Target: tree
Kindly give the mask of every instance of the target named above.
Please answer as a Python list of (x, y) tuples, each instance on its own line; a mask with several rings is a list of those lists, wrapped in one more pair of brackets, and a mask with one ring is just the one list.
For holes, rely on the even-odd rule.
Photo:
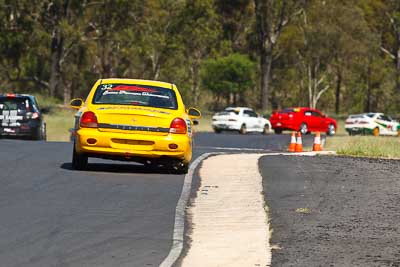
[[(178, 0), (151, 0), (147, 1), (131, 0), (0, 0), (0, 82), (2, 90), (53, 95), (66, 103), (73, 96), (83, 97), (96, 79), (109, 76), (164, 80), (178, 85), (187, 104), (206, 105), (211, 102), (226, 103), (244, 103), (268, 109), (299, 105), (309, 105), (337, 112), (361, 112), (365, 110), (379, 110), (391, 113), (398, 113), (400, 109), (400, 33), (399, 0), (340, 0), (330, 1), (308, 0)], [(236, 53), (248, 56), (253, 62), (259, 61), (251, 79), (258, 80), (257, 85), (244, 90), (232, 91), (237, 81), (232, 77), (228, 85), (229, 91), (203, 90), (202, 77), (205, 66), (211, 70), (211, 65), (202, 63), (212, 58), (219, 61)], [(217, 78), (222, 65), (214, 64), (215, 69), (211, 72)]]
[(203, 64), (202, 69), (202, 82), (203, 86), (212, 92), (217, 98), (214, 108), (219, 108), (219, 101), (221, 97), (225, 97), (226, 101), (226, 104), (231, 105), (232, 104), (236, 106), (239, 104), (244, 105), (248, 104), (243, 94), (254, 86), (254, 64), (247, 56), (239, 54), (231, 54), (228, 56), (219, 58), (206, 60)]
[(256, 29), (258, 40), (258, 47), (260, 55), (260, 65), (261, 75), (260, 80), (261, 92), (260, 101), (261, 109), (265, 111), (268, 107), (268, 102), (270, 81), (274, 57), (275, 47), (279, 37), (284, 27), (288, 24), (290, 19), (300, 11), (301, 1), (295, 0), (280, 0), (276, 1), (270, 0), (254, 0), (255, 5), (256, 23)]
[[(364, 89), (363, 80), (358, 77), (367, 63), (368, 55), (376, 53), (376, 36), (371, 32), (361, 9), (350, 1), (343, 1), (339, 6), (338, 1), (309, 1), (301, 13), (282, 31), (280, 39), (275, 50), (280, 52), (280, 56), (275, 61), (275, 75), (272, 80), (274, 87), (281, 89), (278, 93), (275, 89), (273, 96), (279, 101), (279, 106), (292, 105), (308, 105), (314, 107), (322, 101), (321, 106), (334, 107), (338, 114), (342, 99), (346, 99), (346, 104), (352, 102), (353, 94), (347, 94), (348, 80), (358, 81), (355, 85), (360, 91)], [(297, 92), (293, 88), (298, 88)]]
[(185, 7), (182, 12), (176, 26), (180, 28), (180, 40), (184, 47), (183, 50), (185, 60), (183, 64), (187, 66), (189, 72), (190, 88), (193, 104), (197, 106), (200, 93), (200, 68), (203, 60), (212, 53), (212, 50), (216, 47), (216, 43), (220, 34), (220, 27), (215, 10), (214, 2), (211, 0), (198, 1), (194, 0), (187, 0)]
[[(41, 8), (40, 18), (35, 26), (36, 30), (35, 35), (43, 40), (47, 47), (49, 66), (49, 80), (48, 87), (50, 96), (55, 97), (62, 98), (67, 105), (72, 95), (73, 87), (77, 85), (73, 83), (77, 75), (77, 69), (75, 65), (79, 66), (82, 65), (82, 41), (84, 37), (83, 24), (83, 19), (87, 5), (87, 1), (71, 0), (52, 0), (43, 2)], [(80, 56), (75, 55), (80, 54)]]
[(400, 2), (396, 0), (367, 0), (365, 1), (360, 1), (359, 5), (363, 10), (368, 21), (370, 27), (380, 38), (380, 50), (382, 53), (381, 57), (391, 61), (392, 75), (395, 82), (394, 89), (392, 93), (392, 97), (397, 103), (395, 108), (400, 109), (400, 30)]
[(48, 82), (40, 77), (42, 69), (38, 68), (37, 54), (37, 47), (39, 46), (36, 41), (32, 36), (35, 31), (35, 27), (37, 24), (37, 15), (39, 12), (37, 3), (33, 3), (30, 1), (12, 1), (2, 0), (0, 3), (0, 33), (0, 81), (3, 90), (10, 86), (13, 91), (19, 89), (20, 85), (25, 84), (33, 84), (42, 87), (48, 87)]
[(388, 29), (392, 36), (392, 39), (387, 39), (382, 43), (381, 50), (389, 55), (393, 60), (396, 72), (396, 84), (397, 92), (400, 93), (400, 2), (396, 0), (390, 0), (384, 1), (385, 7), (384, 5), (384, 10), (381, 10), (381, 15), (385, 16)]
[(251, 53), (251, 48), (249, 47), (248, 38), (252, 32), (254, 23), (254, 13), (253, 0), (241, 0), (237, 1), (225, 0), (216, 0), (216, 6), (222, 30), (221, 36), (222, 40), (219, 49), (221, 53), (225, 55), (229, 53)]
[(49, 83), (49, 88), (50, 96), (54, 97), (59, 92), (61, 84), (61, 62), (64, 50), (64, 42), (65, 38), (61, 28), (61, 23), (63, 19), (67, 16), (69, 5), (69, 0), (59, 1), (55, 0), (47, 3), (43, 14), (45, 23), (51, 31), (50, 57), (51, 63)]

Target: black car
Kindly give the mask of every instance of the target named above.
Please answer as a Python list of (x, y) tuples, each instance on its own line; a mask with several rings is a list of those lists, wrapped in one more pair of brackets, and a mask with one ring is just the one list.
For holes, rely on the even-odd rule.
[(0, 136), (9, 136), (28, 137), (34, 140), (46, 140), (46, 125), (43, 119), (42, 113), (40, 111), (34, 96), (22, 94), (0, 94)]

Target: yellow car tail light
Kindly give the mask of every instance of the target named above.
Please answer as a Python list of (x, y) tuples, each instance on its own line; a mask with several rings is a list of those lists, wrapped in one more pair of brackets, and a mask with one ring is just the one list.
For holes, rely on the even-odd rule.
[(175, 118), (171, 123), (170, 128), (170, 133), (181, 134), (186, 134), (187, 130), (187, 126), (186, 123), (183, 119), (179, 118)]
[(80, 127), (89, 128), (98, 128), (98, 123), (96, 115), (92, 112), (90, 111), (86, 111), (82, 116), (80, 120)]

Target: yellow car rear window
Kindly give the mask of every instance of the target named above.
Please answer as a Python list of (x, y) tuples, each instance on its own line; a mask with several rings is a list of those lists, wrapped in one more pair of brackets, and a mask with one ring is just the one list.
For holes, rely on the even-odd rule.
[(172, 89), (146, 85), (122, 84), (100, 84), (96, 90), (92, 103), (95, 104), (127, 105), (140, 106), (145, 106), (158, 108), (177, 109), (177, 102), (175, 93)]

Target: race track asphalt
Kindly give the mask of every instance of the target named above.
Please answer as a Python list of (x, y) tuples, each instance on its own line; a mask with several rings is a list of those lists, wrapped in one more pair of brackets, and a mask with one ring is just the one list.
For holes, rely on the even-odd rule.
[[(171, 248), (174, 223), (175, 208), (182, 189), (184, 175), (166, 174), (158, 170), (150, 170), (136, 164), (90, 159), (88, 171), (71, 171), (72, 142), (44, 142), (2, 139), (0, 145), (0, 266), (135, 266), (158, 266), (166, 256)], [(263, 151), (286, 149), (290, 135), (269, 135), (265, 136), (254, 134), (244, 136), (232, 133), (224, 133), (217, 135), (213, 133), (198, 133), (195, 140), (194, 158), (204, 153), (213, 151), (224, 152), (246, 152), (246, 148)]]
[(1, 216), (0, 227), (0, 266), (158, 266), (169, 249), (173, 227), (175, 207), (183, 180), (183, 176), (158, 173), (154, 173), (138, 165), (125, 164), (95, 160), (91, 161), (89, 171), (79, 172), (71, 170), (70, 160), (72, 143), (51, 143), (11, 140), (0, 140), (0, 212)]
[(390, 266), (400, 266), (400, 227), (399, 223), (400, 215), (400, 160), (385, 160), (324, 156), (311, 157), (289, 156), (265, 156), (259, 160), (259, 167), (262, 174), (265, 199), (268, 206), (270, 225), (272, 232), (271, 245), (276, 249), (272, 249), (272, 266)]

